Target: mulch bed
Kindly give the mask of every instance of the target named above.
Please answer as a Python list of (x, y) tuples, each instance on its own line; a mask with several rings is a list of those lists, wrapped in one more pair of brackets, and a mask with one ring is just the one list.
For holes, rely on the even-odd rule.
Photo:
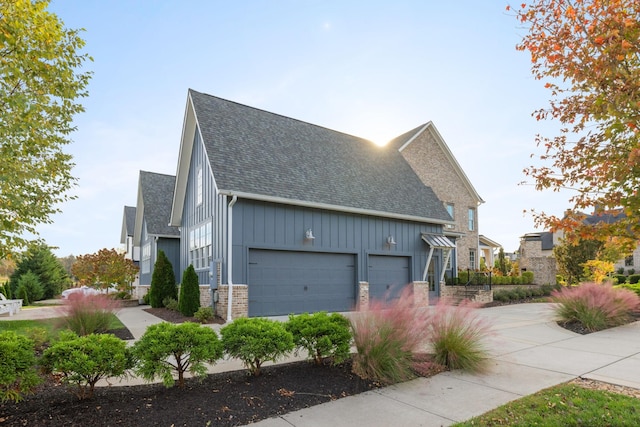
[[(175, 323), (192, 322), (196, 323), (200, 323), (200, 321), (194, 317), (188, 317), (183, 315), (178, 311), (165, 308), (147, 308), (143, 310), (159, 318), (168, 322)], [(223, 324), (225, 323), (224, 319), (216, 316), (215, 318), (207, 323), (212, 324)]]

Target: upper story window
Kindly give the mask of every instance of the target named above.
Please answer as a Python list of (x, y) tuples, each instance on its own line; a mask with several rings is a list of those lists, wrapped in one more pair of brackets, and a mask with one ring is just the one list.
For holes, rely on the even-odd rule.
[(196, 187), (197, 185), (196, 194), (196, 203), (197, 205), (201, 205), (203, 200), (203, 174), (202, 167), (200, 167), (199, 169), (198, 167), (196, 182), (197, 180)]
[(149, 243), (145, 243), (142, 248), (141, 261), (141, 272), (144, 273), (149, 273), (150, 271), (151, 259), (151, 244)]
[(634, 258), (632, 254), (631, 256), (627, 256), (625, 259), (625, 266), (629, 267), (633, 267), (634, 263)]
[(476, 212), (475, 208), (469, 208), (468, 211), (468, 227), (469, 231), (475, 231), (476, 227)]
[(451, 218), (455, 220), (454, 209), (454, 204), (450, 203), (446, 203), (445, 206), (447, 211), (451, 217)]
[(189, 263), (193, 265), (195, 269), (200, 269), (209, 268), (209, 265), (212, 260), (212, 231), (211, 222), (207, 222), (190, 230), (189, 237)]

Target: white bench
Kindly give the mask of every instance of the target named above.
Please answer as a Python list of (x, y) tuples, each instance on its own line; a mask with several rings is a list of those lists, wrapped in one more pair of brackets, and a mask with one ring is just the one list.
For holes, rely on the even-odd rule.
[(5, 313), (9, 313), (9, 316), (13, 316), (14, 314), (19, 312), (22, 307), (23, 301), (22, 299), (13, 299), (9, 300), (3, 295), (5, 294), (0, 293), (0, 314)]

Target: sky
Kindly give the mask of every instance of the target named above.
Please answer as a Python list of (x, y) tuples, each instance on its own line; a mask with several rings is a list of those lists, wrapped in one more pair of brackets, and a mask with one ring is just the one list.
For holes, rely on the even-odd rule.
[(531, 76), (529, 55), (514, 48), (526, 33), (502, 0), (416, 1), (340, 0), (128, 1), (52, 0), (49, 10), (57, 14), (67, 28), (84, 28), (85, 50), (94, 59), (83, 68), (94, 73), (88, 88), (89, 96), (81, 101), (87, 110), (73, 120), (77, 128), (66, 151), (75, 156), (73, 173), (79, 184), (69, 193), (78, 197), (59, 206), (62, 212), (38, 228), (42, 238), (61, 256), (91, 254), (103, 248), (119, 248), (124, 205), (136, 206), (139, 170), (175, 175), (188, 88), (381, 143), (432, 120), (484, 202), (478, 209), (479, 232), (502, 245), (507, 252), (516, 251), (522, 234), (536, 231), (530, 209), (561, 215), (567, 206), (565, 195), (536, 191), (522, 169), (538, 163), (535, 135), (539, 133), (552, 136), (557, 124), (535, 121), (530, 113), (548, 105), (549, 94), (542, 83)]

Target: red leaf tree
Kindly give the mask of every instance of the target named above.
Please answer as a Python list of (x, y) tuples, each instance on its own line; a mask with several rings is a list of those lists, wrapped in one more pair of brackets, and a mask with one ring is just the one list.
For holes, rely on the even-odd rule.
[(112, 284), (116, 284), (120, 291), (130, 291), (130, 285), (135, 279), (138, 269), (132, 260), (125, 258), (123, 253), (119, 253), (114, 249), (102, 249), (96, 253), (78, 256), (72, 267), (73, 274), (81, 284), (95, 287), (101, 289), (108, 289)]

